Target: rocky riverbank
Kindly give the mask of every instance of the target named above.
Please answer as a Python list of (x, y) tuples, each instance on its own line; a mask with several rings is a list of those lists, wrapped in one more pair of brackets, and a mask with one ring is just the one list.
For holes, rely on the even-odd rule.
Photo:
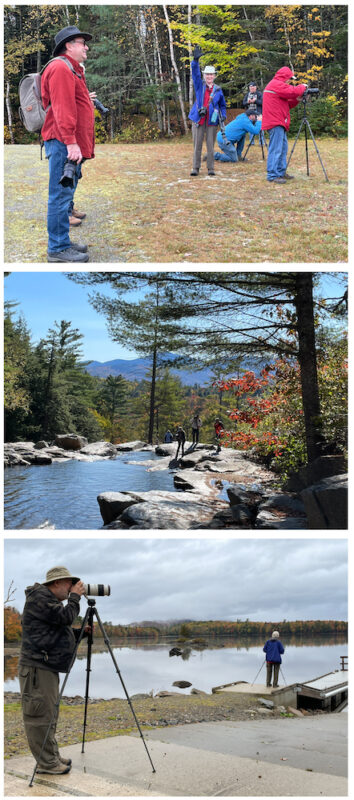
[[(266, 708), (260, 701), (260, 696), (222, 693), (214, 694), (181, 695), (169, 693), (162, 697), (143, 695), (132, 696), (133, 706), (142, 729), (227, 720), (257, 720), (266, 717), (274, 719), (293, 715), (284, 707)], [(92, 740), (125, 734), (136, 728), (127, 700), (113, 698), (109, 700), (89, 700), (87, 739)], [(19, 694), (6, 692), (4, 702), (4, 738), (5, 758), (28, 753), (28, 746), (24, 731)], [(57, 733), (58, 742), (60, 747), (82, 741), (83, 709), (83, 697), (70, 698), (64, 697), (61, 705)]]
[(90, 461), (114, 459), (118, 454), (136, 451), (150, 451), (156, 458), (141, 462), (148, 471), (169, 470), (173, 472), (176, 491), (134, 491), (134, 487), (124, 491), (108, 491), (100, 493), (97, 498), (105, 529), (277, 529), (281, 530), (314, 529), (347, 529), (348, 490), (344, 459), (340, 456), (324, 456), (301, 470), (289, 480), (285, 490), (278, 490), (275, 474), (252, 459), (252, 454), (205, 444), (193, 445), (187, 442), (184, 456), (176, 460), (176, 443), (153, 446), (138, 440), (114, 445), (108, 442), (88, 443), (86, 439), (75, 434), (57, 436), (54, 444), (43, 441), (8, 443), (4, 446), (5, 467), (18, 466), (44, 465), (71, 460)]

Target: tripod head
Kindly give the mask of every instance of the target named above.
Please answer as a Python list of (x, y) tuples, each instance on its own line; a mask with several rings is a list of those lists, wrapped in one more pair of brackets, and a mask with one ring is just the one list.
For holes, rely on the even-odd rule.
[(94, 607), (96, 604), (96, 600), (92, 598), (87, 598), (87, 602), (90, 607)]

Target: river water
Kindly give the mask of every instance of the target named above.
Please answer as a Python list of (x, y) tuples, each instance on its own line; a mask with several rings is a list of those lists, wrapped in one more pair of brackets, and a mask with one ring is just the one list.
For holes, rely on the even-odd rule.
[[(181, 690), (171, 686), (175, 680), (188, 680), (195, 688), (210, 692), (212, 687), (234, 681), (242, 680), (252, 683), (260, 670), (256, 683), (265, 684), (265, 670), (262, 643), (252, 645), (228, 640), (224, 646), (210, 646), (202, 651), (192, 650), (188, 659), (169, 656), (169, 650), (176, 642), (115, 646), (112, 638), (113, 651), (129, 694), (163, 690), (175, 691), (190, 694), (190, 688)], [(348, 654), (348, 648), (344, 639), (336, 640), (332, 638), (299, 645), (289, 644), (283, 639), (285, 650), (280, 678), (280, 685), (306, 681), (340, 668), (340, 656)], [(125, 696), (109, 652), (92, 653), (92, 672), (90, 678), (90, 697), (107, 699)], [(64, 693), (68, 696), (84, 695), (86, 674), (86, 644), (71, 671)], [(5, 659), (5, 691), (19, 691), (17, 672), (18, 657), (10, 656)]]
[(175, 491), (172, 471), (168, 470), (149, 471), (145, 466), (137, 463), (160, 459), (152, 451), (135, 452), (119, 454), (116, 458), (104, 461), (82, 462), (74, 460), (65, 463), (56, 462), (48, 466), (15, 467), (6, 469), (4, 477), (4, 528), (9, 529), (33, 529), (45, 524), (60, 529), (100, 529), (103, 524), (96, 496), (105, 491), (139, 491), (162, 490)]

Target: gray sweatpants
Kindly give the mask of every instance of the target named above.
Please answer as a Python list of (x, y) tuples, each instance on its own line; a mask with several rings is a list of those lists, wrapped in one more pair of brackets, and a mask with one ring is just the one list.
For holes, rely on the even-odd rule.
[[(24, 725), (29, 747), (37, 763), (50, 721), (53, 717), (59, 693), (59, 676), (57, 672), (53, 672), (39, 667), (27, 666), (19, 666), (19, 677)], [(56, 713), (39, 764), (41, 768), (52, 768), (59, 764), (59, 751), (55, 735), (58, 713)]]
[(192, 132), (194, 148), (193, 159), (193, 169), (200, 169), (201, 163), (201, 155), (204, 136), (206, 134), (207, 154), (207, 167), (208, 171), (213, 171), (214, 167), (214, 149), (217, 130), (217, 125), (208, 125), (205, 123), (202, 125), (192, 122)]

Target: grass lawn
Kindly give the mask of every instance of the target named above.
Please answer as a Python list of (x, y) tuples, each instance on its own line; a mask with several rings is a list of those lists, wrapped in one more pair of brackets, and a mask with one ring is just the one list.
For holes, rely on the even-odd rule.
[[(310, 159), (310, 178), (306, 173), (305, 147), (303, 139), (297, 144), (289, 170), (296, 178), (282, 186), (265, 182), (266, 170), (259, 144), (249, 149), (248, 163), (231, 164), (215, 162), (216, 177), (209, 177), (203, 162), (200, 176), (191, 179), (192, 145), (190, 137), (176, 140), (134, 145), (97, 145), (96, 159), (83, 165), (83, 176), (76, 193), (76, 207), (87, 212), (87, 218), (80, 227), (72, 232), (72, 241), (88, 243), (91, 263), (133, 262), (252, 263), (322, 262), (335, 263), (347, 261), (347, 140), (318, 139), (317, 144), (330, 181), (326, 183), (312, 141), (309, 145)], [(39, 147), (32, 145), (7, 145), (5, 149), (5, 231), (4, 262), (46, 263), (46, 212), (48, 169), (47, 160), (39, 161)]]

